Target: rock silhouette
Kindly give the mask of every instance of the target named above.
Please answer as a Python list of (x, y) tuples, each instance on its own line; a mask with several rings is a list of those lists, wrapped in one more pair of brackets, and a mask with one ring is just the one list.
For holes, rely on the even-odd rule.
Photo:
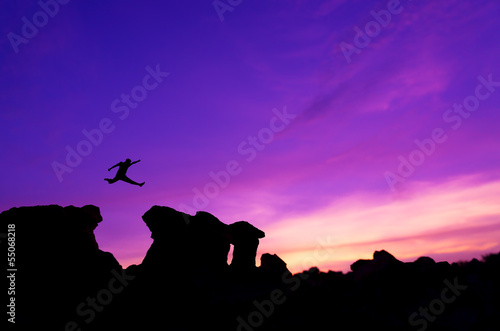
[(375, 251), (373, 255), (373, 260), (359, 260), (351, 265), (351, 269), (354, 273), (355, 279), (360, 279), (368, 277), (375, 273), (383, 271), (388, 268), (395, 268), (403, 264), (392, 255), (384, 250), (379, 251)]
[(261, 264), (259, 268), (260, 271), (269, 275), (269, 276), (280, 277), (284, 274), (289, 273), (285, 262), (275, 254), (264, 253), (261, 257)]
[[(72, 319), (75, 314), (75, 309), (89, 294), (100, 290), (109, 278), (113, 269), (121, 273), (122, 268), (112, 254), (99, 250), (93, 231), (102, 220), (98, 207), (89, 205), (79, 208), (73, 206), (63, 207), (51, 205), (43, 206), (13, 208), (0, 214), (1, 233), (6, 233), (8, 223), (15, 226), (15, 266), (18, 271), (16, 275), (15, 292), (17, 315), (16, 326), (20, 330), (36, 329), (46, 324), (53, 330), (63, 330), (66, 322)], [(2, 252), (7, 252), (6, 241), (1, 238)]]
[[(436, 262), (428, 257), (421, 257), (413, 262), (402, 262), (384, 250), (374, 252), (373, 259), (356, 261), (351, 266), (351, 272), (323, 272), (314, 266), (296, 275), (289, 272), (284, 261), (275, 254), (264, 253), (260, 258), (260, 267), (255, 266), (257, 247), (265, 233), (247, 222), (239, 221), (228, 225), (206, 211), (189, 215), (168, 207), (153, 206), (142, 217), (154, 241), (140, 264), (123, 269), (110, 253), (100, 251), (93, 231), (103, 219), (98, 207), (90, 205), (80, 207), (51, 205), (14, 208), (0, 213), (0, 225), (4, 232), (8, 224), (14, 224), (16, 232), (16, 328), (20, 330), (44, 329), (51, 330), (193, 330), (207, 329), (228, 330), (312, 330), (316, 329), (347, 330), (381, 329), (390, 330), (500, 330), (500, 253), (461, 263)], [(228, 254), (231, 243), (234, 247), (233, 259), (228, 266)], [(0, 237), (3, 252), (7, 251), (7, 241)]]
[(169, 207), (154, 206), (143, 215), (144, 221), (151, 231), (154, 241), (142, 264), (146, 266), (158, 266), (160, 260), (168, 256), (170, 261), (185, 270), (196, 271), (202, 269), (217, 273), (227, 271), (227, 262), (230, 244), (234, 245), (233, 259), (231, 265), (232, 269), (242, 272), (254, 270), (259, 238), (264, 238), (264, 233), (247, 222), (241, 221), (228, 225), (224, 223), (208, 212), (199, 211), (193, 216), (177, 211)]
[(264, 232), (258, 229), (246, 221), (240, 221), (230, 224), (228, 227), (228, 231), (230, 235), (231, 242), (234, 246), (233, 259), (231, 266), (235, 271), (243, 272), (252, 271), (255, 267), (255, 260), (260, 238), (264, 238), (265, 236)]

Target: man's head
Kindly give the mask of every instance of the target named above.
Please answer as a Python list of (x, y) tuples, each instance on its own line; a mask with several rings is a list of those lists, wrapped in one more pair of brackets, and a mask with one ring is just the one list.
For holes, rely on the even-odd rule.
[(125, 163), (131, 164), (129, 163), (131, 163), (131, 159), (127, 158), (125, 161)]

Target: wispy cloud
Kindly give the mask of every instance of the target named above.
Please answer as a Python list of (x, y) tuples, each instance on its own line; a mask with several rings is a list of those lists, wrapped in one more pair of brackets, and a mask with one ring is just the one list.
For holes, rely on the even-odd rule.
[(377, 249), (386, 249), (401, 259), (436, 253), (452, 253), (470, 250), (486, 250), (491, 249), (500, 243), (497, 238), (500, 231), (500, 209), (495, 198), (500, 192), (500, 181), (476, 185), (474, 177), (466, 177), (434, 187), (428, 184), (419, 185), (418, 193), (410, 198), (394, 200), (381, 198), (380, 195), (360, 194), (334, 199), (328, 207), (310, 213), (296, 218), (277, 220), (266, 227), (274, 241), (267, 245), (263, 239), (261, 251), (278, 251), (289, 264), (290, 268), (296, 270), (301, 256), (314, 250), (317, 241), (328, 236), (333, 237), (335, 243), (325, 248), (331, 248), (334, 253), (329, 261), (321, 261), (319, 267), (340, 261), (369, 256)]

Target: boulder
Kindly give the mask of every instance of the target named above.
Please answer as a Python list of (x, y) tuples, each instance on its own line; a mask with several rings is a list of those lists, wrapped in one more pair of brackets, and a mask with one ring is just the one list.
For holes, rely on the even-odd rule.
[(147, 252), (141, 264), (142, 267), (154, 269), (158, 272), (166, 272), (169, 270), (183, 269), (188, 267), (192, 256), (190, 229), (189, 225), (190, 219), (188, 215), (169, 207), (160, 206), (154, 205), (141, 217), (151, 231), (151, 237), (154, 241)]
[(358, 280), (363, 279), (372, 275), (380, 272), (392, 267), (403, 265), (404, 263), (398, 260), (392, 255), (384, 250), (379, 251), (375, 251), (373, 255), (373, 260), (359, 260), (350, 266), (354, 273), (354, 278)]
[(158, 269), (178, 269), (186, 271), (198, 271), (223, 272), (227, 267), (227, 258), (230, 248), (228, 226), (208, 212), (198, 212), (193, 216), (183, 213), (169, 207), (153, 206), (141, 217), (152, 232), (151, 236), (154, 240), (141, 265)]
[(16, 324), (19, 329), (26, 330), (41, 328), (50, 330), (63, 329), (66, 324), (71, 321), (82, 323), (82, 316), (77, 314), (76, 307), (82, 304), (88, 296), (93, 295), (108, 284), (113, 272), (121, 273), (122, 268), (111, 253), (99, 250), (93, 231), (102, 220), (99, 208), (92, 205), (80, 207), (70, 206), (47, 205), (13, 208), (0, 213), (0, 227), (6, 230), (8, 224), (15, 229), (15, 259), (11, 267), (17, 269), (16, 278), (15, 298), (18, 303), (18, 317)]
[(411, 264), (418, 269), (417, 270), (421, 271), (419, 272), (423, 272), (430, 269), (431, 268), (435, 267), (436, 263), (432, 258), (425, 256), (421, 256), (423, 257), (420, 257)]
[(191, 221), (190, 226), (192, 226), (193, 234), (193, 239), (192, 244), (195, 251), (194, 261), (209, 271), (216, 272), (224, 271), (228, 268), (227, 260), (230, 248), (230, 244), (228, 232), (228, 226), (213, 215), (207, 212), (198, 211), (195, 216), (191, 217)]
[(261, 255), (261, 262), (260, 269), (264, 272), (274, 275), (281, 276), (284, 272), (288, 272), (288, 270), (286, 266), (287, 264), (278, 256), (279, 255), (266, 253)]
[(234, 245), (233, 258), (231, 265), (232, 270), (242, 272), (254, 270), (256, 266), (255, 260), (259, 243), (259, 239), (265, 237), (265, 233), (249, 223), (245, 221), (238, 221), (228, 226), (228, 230), (230, 238), (230, 242)]

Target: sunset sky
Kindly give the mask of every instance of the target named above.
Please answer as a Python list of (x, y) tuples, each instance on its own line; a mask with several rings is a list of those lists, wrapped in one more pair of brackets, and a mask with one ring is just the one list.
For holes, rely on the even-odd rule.
[[(374, 251), (384, 249), (406, 262), (425, 255), (440, 261), (468, 260), (500, 249), (500, 1), (409, 1), (317, 0), (263, 1), (110, 1), (4, 1), (0, 6), (0, 92), (1, 212), (12, 207), (52, 204), (82, 206), (89, 203), (99, 206), (104, 219), (95, 231), (100, 248), (113, 254), (124, 267), (141, 262), (153, 239), (141, 217), (152, 205), (164, 205), (191, 213), (205, 209), (227, 224), (245, 219), (265, 232), (257, 253), (277, 253), (294, 273), (315, 265), (322, 270), (348, 271), (351, 263), (361, 258), (371, 258)], [(127, 158), (142, 161), (129, 169), (129, 178), (146, 183), (142, 188), (121, 182), (110, 185), (102, 179), (115, 176), (106, 169)]]

